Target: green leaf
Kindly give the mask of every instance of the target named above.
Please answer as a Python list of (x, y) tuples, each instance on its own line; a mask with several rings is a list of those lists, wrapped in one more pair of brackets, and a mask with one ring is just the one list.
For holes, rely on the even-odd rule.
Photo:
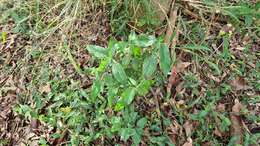
[(99, 46), (93, 45), (88, 45), (86, 49), (87, 49), (89, 53), (95, 57), (100, 58), (100, 59), (108, 56), (109, 52), (109, 49), (104, 48)]
[(116, 132), (120, 130), (121, 128), (122, 121), (120, 117), (115, 117), (115, 116), (111, 118), (111, 122), (112, 126), (111, 128), (111, 132)]
[(123, 93), (122, 92), (121, 99), (122, 97), (126, 105), (127, 103), (127, 105), (131, 104), (131, 103), (133, 100), (135, 96), (136, 92), (135, 88), (129, 87), (131, 88), (126, 89)]
[(133, 142), (134, 142), (133, 146), (139, 146), (139, 145), (141, 141), (141, 137), (143, 136), (139, 135), (136, 131), (135, 133), (132, 137)]
[(101, 91), (102, 86), (102, 82), (100, 80), (98, 76), (97, 75), (96, 79), (93, 84), (92, 87), (90, 95), (92, 101), (95, 101), (97, 97)]
[(151, 46), (156, 42), (156, 38), (153, 36), (149, 35), (145, 35), (145, 34), (137, 36), (135, 33), (131, 33), (129, 36), (129, 41), (134, 45), (140, 47), (147, 47)]
[(139, 47), (135, 47), (135, 46), (131, 48), (131, 50), (133, 54), (134, 57), (140, 57), (141, 55), (141, 48)]
[(236, 146), (236, 144), (237, 140), (241, 137), (238, 135), (233, 136), (231, 137), (227, 146)]
[(137, 92), (140, 96), (144, 96), (148, 93), (150, 88), (153, 83), (153, 81), (151, 80), (143, 80), (138, 84), (137, 88)]
[(115, 62), (114, 64), (113, 62), (112, 69), (112, 73), (114, 77), (118, 82), (122, 83), (126, 83), (127, 79), (127, 76), (123, 68), (120, 63)]
[(61, 137), (62, 135), (59, 133), (53, 133), (55, 134), (51, 134), (50, 137), (54, 139), (57, 139)]
[(222, 55), (224, 59), (228, 59), (232, 56), (229, 55), (231, 55), (229, 49), (229, 41), (226, 35), (224, 38), (223, 36), (223, 51)]
[(143, 76), (146, 78), (148, 78), (152, 76), (156, 69), (157, 65), (157, 60), (155, 56), (153, 55), (152, 55), (148, 57), (144, 60), (143, 67)]
[(230, 124), (231, 126), (231, 121), (229, 120), (230, 119), (224, 116), (221, 116), (221, 120), (220, 129), (222, 132), (228, 131), (229, 129)]
[(110, 61), (110, 59), (108, 58), (103, 59), (101, 60), (98, 68), (97, 69), (98, 72), (104, 72), (106, 68)]
[(206, 60), (206, 63), (214, 70), (214, 74), (215, 72), (218, 76), (219, 75), (221, 74), (221, 70), (219, 69), (218, 65), (212, 62)]
[(144, 118), (139, 119), (137, 123), (137, 127), (143, 129), (145, 126), (147, 122), (147, 118), (143, 117)]
[(167, 75), (171, 68), (171, 61), (169, 49), (166, 45), (162, 45), (159, 50), (160, 61), (160, 65), (161, 69), (165, 75)]
[(133, 136), (135, 134), (135, 130), (131, 128), (123, 128), (120, 135), (121, 135), (121, 139), (125, 142), (131, 137), (129, 136)]
[(135, 88), (131, 87), (127, 89), (121, 94), (121, 97), (118, 101), (115, 107), (115, 111), (116, 110), (118, 111), (124, 108), (126, 106), (130, 104), (131, 104), (132, 100), (133, 101), (136, 94), (136, 92)]
[(108, 103), (109, 107), (112, 107), (113, 104), (117, 94), (118, 90), (118, 88), (109, 88), (108, 91)]
[(197, 50), (210, 51), (211, 49), (205, 46), (199, 45), (186, 45), (188, 46), (184, 46), (183, 48), (191, 50)]

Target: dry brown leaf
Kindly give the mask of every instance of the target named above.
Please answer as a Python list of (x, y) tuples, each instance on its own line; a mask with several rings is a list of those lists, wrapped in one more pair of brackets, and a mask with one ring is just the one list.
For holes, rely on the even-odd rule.
[(215, 128), (214, 132), (213, 132), (216, 136), (221, 137), (222, 137), (222, 133), (217, 129), (219, 128)]
[(59, 145), (64, 141), (68, 131), (67, 130), (66, 128), (61, 134), (61, 137), (54, 140), (53, 145)]
[(168, 81), (167, 89), (167, 93), (171, 93), (171, 90), (173, 86), (177, 85), (177, 84), (179, 80), (178, 72), (176, 66), (173, 66), (171, 72), (171, 74)]
[(193, 131), (193, 127), (192, 123), (191, 123), (188, 121), (187, 120), (183, 126), (185, 130), (186, 135), (188, 138), (191, 137), (192, 131)]
[(243, 106), (239, 101), (238, 99), (235, 99), (235, 103), (233, 107), (232, 108), (232, 112), (238, 115), (239, 115), (240, 112), (243, 107)]
[(191, 65), (191, 63), (189, 62), (179, 62), (178, 64), (177, 62), (176, 69), (178, 73), (180, 73), (184, 71), (187, 67)]
[(243, 142), (243, 133), (244, 133), (242, 128), (243, 126), (242, 120), (239, 113), (240, 113), (242, 106), (242, 105), (236, 98), (234, 106), (232, 108), (232, 113), (230, 114), (231, 124), (232, 122), (231, 127), (230, 135), (233, 136), (237, 136), (238, 138), (235, 143), (236, 144), (242, 144)]
[(210, 142), (206, 142), (202, 143), (202, 146), (212, 146), (214, 145)]
[(38, 126), (39, 124), (37, 119), (32, 119), (31, 122), (31, 127), (33, 130), (38, 128)]
[(230, 84), (234, 89), (238, 91), (239, 90), (244, 90), (251, 89), (251, 87), (247, 85), (247, 83), (245, 79), (241, 77), (237, 77), (237, 78), (231, 81)]
[(214, 81), (218, 83), (222, 81), (217, 77), (213, 76), (215, 75), (209, 74), (208, 73), (208, 77)]
[(188, 138), (186, 143), (183, 144), (183, 146), (193, 146), (193, 142), (191, 138)]
[(173, 35), (176, 21), (177, 17), (177, 9), (174, 10), (170, 12), (170, 17), (168, 22), (168, 26), (166, 32), (165, 39), (164, 37), (164, 41), (169, 47), (172, 43), (173, 39)]
[[(177, 103), (177, 105), (184, 105), (185, 103), (185, 101), (183, 100), (179, 100)], [(186, 124), (186, 123), (185, 122), (185, 124)]]
[(51, 92), (51, 88), (50, 84), (46, 84), (46, 85), (40, 87), (39, 90), (41, 93), (47, 93)]
[(219, 103), (217, 106), (217, 111), (221, 112), (225, 112), (225, 104)]
[(180, 82), (176, 87), (176, 91), (178, 94), (182, 94), (185, 93), (186, 88), (183, 88), (183, 86), (184, 82)]
[(175, 144), (176, 144), (178, 140), (177, 140), (179, 133), (179, 124), (176, 124), (178, 123), (174, 121), (170, 126), (169, 129), (170, 133), (169, 133), (171, 141)]
[(238, 46), (234, 49), (241, 51), (245, 50), (245, 47)]

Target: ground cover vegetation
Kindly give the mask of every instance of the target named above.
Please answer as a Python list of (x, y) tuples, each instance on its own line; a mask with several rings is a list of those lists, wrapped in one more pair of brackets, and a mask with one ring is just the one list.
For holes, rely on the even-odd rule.
[(260, 38), (260, 2), (250, 0), (111, 0), (0, 0), (0, 132), (0, 145), (111, 145), (126, 146), (130, 145), (187, 146), (239, 146), (254, 146), (259, 145), (260, 133)]

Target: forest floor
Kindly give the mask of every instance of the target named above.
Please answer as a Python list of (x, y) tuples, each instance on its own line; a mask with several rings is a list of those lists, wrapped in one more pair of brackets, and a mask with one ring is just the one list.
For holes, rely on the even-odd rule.
[[(144, 0), (137, 1), (117, 0), (74, 0), (47, 1), (31, 0), (0, 0), (0, 145), (120, 145), (124, 146), (133, 145), (160, 145), (193, 146), (238, 145), (249, 146), (259, 145), (260, 141), (260, 13), (260, 1), (201, 1), (193, 0), (171, 1), (171, 5), (165, 9), (163, 4), (155, 8)], [(154, 16), (159, 13), (158, 17)]]

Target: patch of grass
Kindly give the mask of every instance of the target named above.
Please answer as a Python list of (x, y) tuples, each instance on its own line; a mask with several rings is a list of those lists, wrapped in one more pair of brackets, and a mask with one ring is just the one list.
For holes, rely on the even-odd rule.
[(130, 34), (130, 30), (134, 28), (136, 30), (147, 32), (153, 32), (155, 28), (161, 25), (162, 23), (160, 19), (158, 17), (152, 0), (110, 0), (112, 1), (109, 1), (110, 12), (109, 10), (110, 19), (110, 23), (112, 31), (116, 36), (127, 36)]

